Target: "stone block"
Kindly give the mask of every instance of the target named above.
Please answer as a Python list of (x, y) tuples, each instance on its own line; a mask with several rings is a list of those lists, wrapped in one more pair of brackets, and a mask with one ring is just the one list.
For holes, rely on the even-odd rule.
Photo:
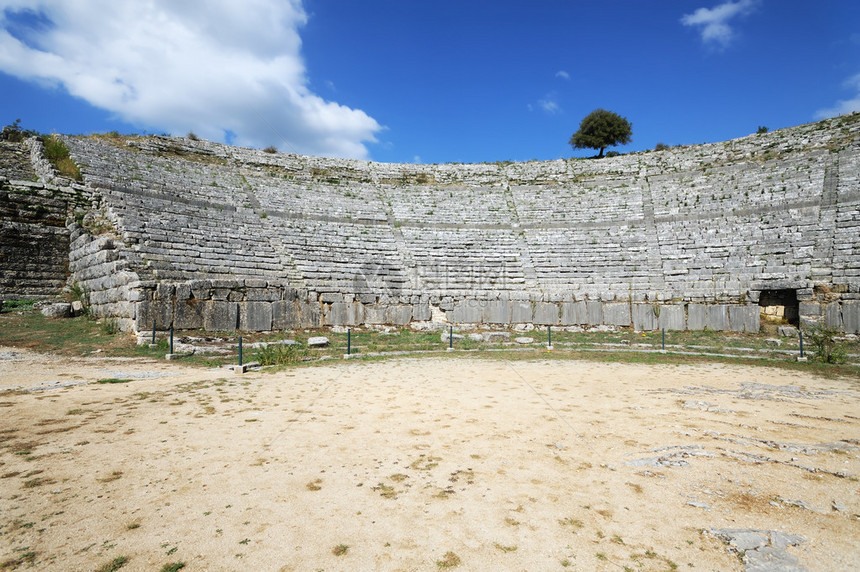
[(706, 324), (707, 328), (713, 331), (726, 331), (730, 329), (728, 311), (728, 307), (725, 305), (711, 305), (707, 307), (707, 318)]
[(559, 307), (557, 304), (549, 302), (537, 302), (534, 306), (534, 313), (533, 322), (537, 325), (557, 325), (559, 322)]
[(658, 319), (657, 312), (662, 313), (662, 308), (651, 304), (633, 304), (633, 329), (639, 331), (649, 331), (658, 329)]
[(276, 330), (293, 329), (300, 328), (302, 324), (300, 315), (298, 302), (294, 300), (290, 301), (286, 300), (277, 301), (272, 304), (272, 328)]
[(533, 315), (531, 302), (524, 301), (511, 301), (511, 323), (517, 324), (528, 323), (532, 323)]
[(483, 311), (481, 302), (476, 300), (464, 300), (455, 305), (450, 320), (455, 323), (480, 323), (482, 319)]
[(365, 305), (365, 324), (381, 325), (386, 323), (388, 306), (380, 304)]
[(740, 332), (755, 333), (759, 331), (760, 325), (760, 313), (758, 305), (732, 305), (728, 307), (730, 327), (731, 331)]
[(604, 324), (608, 325), (623, 326), (629, 326), (631, 323), (631, 319), (630, 304), (626, 302), (615, 302), (611, 303), (605, 303), (603, 306), (603, 312)]
[(860, 301), (842, 301), (842, 315), (845, 333), (860, 333)]
[(603, 303), (598, 301), (586, 301), (587, 324), (592, 326), (603, 325)]
[(800, 316), (818, 317), (822, 315), (822, 309), (820, 303), (810, 302), (801, 302), (799, 304), (798, 311)]
[(148, 300), (137, 303), (137, 310), (136, 321), (138, 330), (151, 330), (154, 322), (157, 330), (167, 330), (173, 321), (173, 303), (169, 300)]
[(174, 323), (174, 327), (178, 329), (202, 329), (204, 326), (204, 303), (196, 299), (193, 298), (189, 299), (178, 299), (175, 308)]
[(511, 303), (506, 300), (496, 300), (484, 303), (482, 321), (486, 324), (509, 324), (511, 320)]
[(842, 307), (840, 302), (833, 302), (826, 305), (824, 314), (825, 316), (825, 323), (826, 327), (840, 330), (843, 328)]
[(689, 304), (687, 307), (687, 326), (689, 330), (697, 331), (704, 330), (707, 326), (707, 310), (708, 306), (700, 304)]
[(386, 324), (393, 325), (403, 326), (408, 324), (412, 319), (412, 313), (413, 307), (410, 305), (398, 305), (394, 306), (389, 306), (386, 313)]
[(334, 302), (326, 309), (325, 318), (325, 325), (345, 325), (350, 326), (359, 324), (364, 322), (364, 305), (357, 303)]
[(272, 304), (268, 302), (256, 301), (251, 302), (243, 302), (238, 304), (239, 312), (239, 329), (243, 331), (268, 331), (272, 329), (273, 317)]
[(220, 301), (209, 301), (204, 303), (204, 329), (210, 331), (235, 331), (238, 326), (238, 304), (234, 302)]
[(587, 323), (587, 315), (586, 304), (583, 300), (578, 302), (566, 302), (561, 305), (561, 325), (579, 325)]
[(307, 302), (301, 301), (300, 303), (301, 327), (306, 328), (315, 328), (320, 326), (322, 321), (321, 316), (320, 304), (316, 302)]
[(432, 319), (432, 313), (428, 302), (424, 302), (422, 303), (417, 303), (413, 305), (413, 320), (420, 321), (427, 321)]
[(681, 331), (686, 329), (686, 317), (685, 306), (682, 304), (669, 304), (660, 306), (660, 314), (658, 318), (658, 329)]

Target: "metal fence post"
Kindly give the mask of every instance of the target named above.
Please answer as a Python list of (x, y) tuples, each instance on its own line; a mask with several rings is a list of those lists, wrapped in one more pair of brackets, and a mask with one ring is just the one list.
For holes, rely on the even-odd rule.
[(241, 367), (243, 364), (243, 347), (242, 338), (241, 335), (238, 339), (238, 365)]

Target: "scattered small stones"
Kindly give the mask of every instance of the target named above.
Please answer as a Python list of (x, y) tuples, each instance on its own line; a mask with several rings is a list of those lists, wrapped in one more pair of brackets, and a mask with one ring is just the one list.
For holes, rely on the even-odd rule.
[(687, 505), (697, 508), (700, 508), (706, 510), (710, 510), (710, 506), (706, 503), (697, 501), (687, 501)]
[(653, 453), (665, 452), (665, 454), (654, 457), (648, 457), (625, 462), (626, 466), (669, 467), (685, 467), (690, 465), (685, 459), (691, 457), (716, 457), (717, 455), (704, 450), (700, 445), (693, 445), (691, 446), (673, 446), (663, 447), (649, 451)]

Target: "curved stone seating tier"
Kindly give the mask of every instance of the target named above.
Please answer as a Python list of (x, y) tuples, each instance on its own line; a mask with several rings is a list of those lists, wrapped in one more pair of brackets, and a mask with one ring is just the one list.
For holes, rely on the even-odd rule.
[[(817, 296), (812, 287), (832, 285), (838, 297), (839, 311), (820, 312), (850, 329), (853, 303), (860, 300), (860, 149), (860, 120), (853, 116), (728, 141), (594, 160), (580, 159), (468, 165), (396, 165), (271, 153), (182, 138), (150, 137), (64, 138), (81, 169), (95, 209), (113, 222), (118, 239), (111, 244), (81, 237), (71, 248), (82, 251), (75, 273), (90, 259), (122, 266), (123, 280), (110, 282), (103, 306), (123, 304), (122, 291), (139, 278), (142, 309), (120, 308), (127, 318), (199, 324), (204, 315), (164, 309), (168, 299), (207, 303), (208, 326), (344, 323), (403, 323), (440, 315), (499, 323), (519, 323), (533, 319), (542, 324), (598, 318), (597, 308), (578, 305), (600, 301), (608, 324), (656, 324), (647, 307), (638, 314), (634, 304), (743, 304), (745, 309), (733, 318), (743, 332), (754, 326), (752, 305), (762, 289), (794, 289), (805, 302)], [(696, 308), (691, 319), (696, 326), (731, 324), (731, 319)], [(468, 307), (468, 300), (493, 301), (492, 309)], [(208, 279), (222, 280), (221, 286), (205, 286)], [(108, 279), (93, 275), (91, 284)]]
[(511, 230), (477, 229), (462, 228), (458, 229), (413, 227), (403, 226), (401, 230), (406, 248), (412, 257), (412, 268), (416, 275), (418, 290), (437, 293), (446, 290), (465, 291), (521, 290), (526, 285), (516, 233)]
[(516, 220), (516, 212), (510, 194), (500, 186), (468, 186), (454, 184), (442, 186), (418, 185), (406, 187), (400, 187), (389, 185), (382, 187), (381, 191), (388, 199), (394, 219), (400, 221), (465, 225), (509, 225), (512, 220)]

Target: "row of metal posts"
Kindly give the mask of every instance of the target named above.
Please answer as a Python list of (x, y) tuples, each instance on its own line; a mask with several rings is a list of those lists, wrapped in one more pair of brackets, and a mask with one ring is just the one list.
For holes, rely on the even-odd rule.
[[(241, 335), (238, 339), (238, 365), (243, 366), (243, 341)], [(169, 329), (169, 353), (174, 354), (174, 331), (172, 323)], [(803, 335), (802, 330), (798, 330), (799, 340), (799, 348), (800, 358), (804, 359)], [(453, 351), (453, 325), (449, 325), (448, 350)], [(347, 356), (351, 356), (351, 328), (347, 328)], [(551, 326), (547, 326), (548, 340), (547, 348), (553, 348)], [(661, 349), (665, 351), (666, 332), (664, 327), (661, 331)], [(154, 345), (156, 341), (156, 324), (154, 320), (153, 325), (151, 343)]]

